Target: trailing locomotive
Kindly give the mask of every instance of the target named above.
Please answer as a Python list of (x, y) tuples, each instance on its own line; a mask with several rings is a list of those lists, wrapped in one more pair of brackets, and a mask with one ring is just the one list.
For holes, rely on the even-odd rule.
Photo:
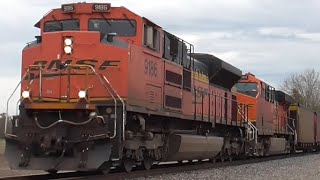
[(35, 42), (30, 43), (23, 49), (22, 58), (21, 97), (19, 105), (19, 114), (12, 119), (6, 118), (6, 146), (5, 155), (12, 169), (31, 169), (44, 170), (52, 173), (61, 170), (97, 170), (108, 172), (111, 166), (121, 167), (130, 172), (134, 166), (142, 166), (149, 170), (154, 163), (165, 161), (201, 160), (208, 159), (212, 161), (230, 159), (241, 156), (260, 156), (294, 151), (298, 145), (296, 126), (297, 115), (292, 109), (292, 101), (281, 96), (289, 97), (249, 74), (242, 76), (242, 71), (235, 67), (212, 55), (194, 52), (194, 46), (170, 33), (146, 18), (138, 15), (124, 7), (113, 7), (108, 3), (76, 3), (63, 5), (59, 8), (51, 10), (34, 26), (42, 30)]

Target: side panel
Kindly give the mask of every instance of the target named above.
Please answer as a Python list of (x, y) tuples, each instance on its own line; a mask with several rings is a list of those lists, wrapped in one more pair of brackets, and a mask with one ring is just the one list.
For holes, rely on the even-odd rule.
[(316, 142), (318, 142), (319, 144), (320, 140), (320, 117), (319, 113), (317, 113), (316, 128), (316, 136), (317, 134), (316, 138)]
[(314, 141), (314, 112), (310, 110), (306, 109), (302, 107), (298, 107), (299, 115), (297, 126), (298, 142), (301, 143), (313, 143)]
[(154, 85), (148, 84), (147, 84), (145, 88), (146, 96), (145, 96), (147, 99), (146, 105), (147, 103), (147, 109), (149, 110), (156, 111), (160, 111), (162, 108), (162, 88)]
[(313, 136), (314, 138), (314, 142), (316, 142), (317, 138), (317, 113), (314, 112), (314, 116), (313, 121), (314, 132)]
[(212, 114), (215, 119), (216, 123), (222, 123), (222, 118), (223, 120), (222, 113), (223, 115), (222, 108), (223, 100), (223, 96), (221, 96), (221, 93), (219, 88), (212, 86), (209, 87), (211, 88), (210, 90), (212, 94), (212, 97), (210, 98), (212, 106), (211, 110)]
[(183, 90), (182, 99), (182, 110), (183, 114), (189, 117), (193, 117), (194, 116), (193, 112), (194, 110), (194, 106), (193, 101), (195, 100), (193, 100), (195, 95), (190, 92), (192, 91), (189, 91)]
[(226, 102), (227, 102), (225, 106), (226, 108), (226, 113), (227, 117), (226, 118), (228, 123), (232, 124), (232, 120), (231, 122), (232, 118), (232, 94), (230, 92), (226, 92), (227, 96)]
[[(194, 90), (192, 103), (193, 105), (193, 113), (195, 109), (196, 111), (196, 120), (203, 121), (208, 121), (208, 111), (209, 107), (208, 96), (208, 91), (209, 87), (208, 82), (204, 82), (204, 81), (197, 77), (198, 78), (195, 78), (193, 82), (195, 83), (193, 84)], [(212, 108), (211, 106), (210, 108)]]
[(273, 133), (273, 110), (274, 112), (273, 105), (269, 102), (267, 101), (263, 98), (258, 98), (257, 103), (257, 126), (259, 134), (264, 135), (272, 135)]
[[(211, 85), (210, 86), (210, 90), (209, 92), (211, 93), (210, 100), (210, 114), (212, 117), (212, 121), (216, 120), (215, 121), (220, 124), (236, 125), (238, 124), (237, 120), (238, 116), (237, 108), (237, 97), (230, 92), (227, 91), (218, 87)], [(240, 117), (239, 120), (241, 119)]]
[(195, 94), (194, 95), (194, 91), (192, 87), (192, 84), (194, 84), (194, 79), (192, 78), (192, 74), (190, 70), (188, 70), (184, 69), (183, 80), (183, 87), (184, 85), (182, 92), (182, 113), (188, 117), (194, 117), (194, 112), (193, 114), (194, 107), (193, 103)]
[[(128, 90), (129, 88), (128, 95), (128, 104), (135, 107), (139, 107), (143, 109), (154, 111), (162, 111), (163, 101), (163, 74), (164, 64), (163, 60), (150, 54), (143, 52), (143, 48), (136, 46), (132, 45), (130, 49), (130, 54), (128, 62)], [(145, 108), (149, 106), (149, 109)]]
[(286, 131), (287, 121), (288, 115), (287, 117), (288, 111), (288, 107), (282, 104), (277, 104), (277, 107), (275, 112), (274, 123), (274, 129), (276, 133), (285, 133)]

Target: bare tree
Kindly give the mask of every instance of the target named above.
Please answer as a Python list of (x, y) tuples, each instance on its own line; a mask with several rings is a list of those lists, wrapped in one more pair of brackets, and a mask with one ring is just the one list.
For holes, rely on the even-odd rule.
[(320, 72), (319, 72), (314, 69), (307, 69), (301, 73), (292, 73), (285, 79), (283, 83), (280, 87), (281, 89), (292, 96), (300, 103), (307, 107), (312, 109), (316, 111), (320, 111)]

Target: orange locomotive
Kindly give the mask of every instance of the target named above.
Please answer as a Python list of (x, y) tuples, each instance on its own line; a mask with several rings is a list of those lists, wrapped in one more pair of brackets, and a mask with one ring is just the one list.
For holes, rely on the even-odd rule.
[[(289, 108), (291, 104), (295, 103), (295, 100), (290, 96), (281, 91), (277, 91), (271, 86), (255, 77), (252, 73), (248, 73), (243, 75), (241, 79), (234, 87), (234, 90), (237, 94), (237, 99), (239, 102), (248, 104), (250, 107), (248, 110), (248, 120), (252, 122), (255, 127), (254, 133), (256, 133), (257, 139), (255, 143), (256, 145), (254, 151), (260, 155), (277, 153), (279, 152), (271, 150), (280, 144), (285, 145), (287, 150), (288, 149), (294, 150), (295, 139), (296, 133), (294, 126), (295, 118), (291, 118)], [(287, 137), (285, 138), (278, 138), (280, 137)]]
[[(278, 121), (272, 113), (273, 107), (284, 107), (282, 114), (286, 112), (286, 106), (275, 106), (274, 96), (269, 93), (268, 99), (264, 100), (265, 95), (260, 95), (260, 81), (249, 76), (257, 83), (254, 87), (257, 92), (241, 91), (243, 79), (236, 86), (239, 93), (234, 93), (230, 90), (242, 76), (241, 70), (211, 55), (199, 53), (195, 53), (192, 45), (171, 34), (149, 20), (134, 13), (123, 7), (113, 7), (108, 3), (78, 3), (64, 5), (47, 13), (35, 26), (41, 29), (41, 33), (37, 40), (28, 44), (23, 50), (21, 90), (21, 97), (19, 107), (19, 115), (14, 117), (10, 123), (6, 119), (6, 156), (13, 169), (40, 169), (52, 172), (60, 170), (99, 170), (107, 172), (111, 166), (119, 166), (130, 172), (132, 167), (141, 165), (148, 170), (154, 162), (210, 159), (211, 161), (230, 159), (235, 156), (251, 156), (262, 150), (264, 154), (288, 152), (293, 145), (294, 133), (286, 128), (289, 121)], [(279, 131), (274, 131), (272, 122), (278, 122)], [(263, 115), (262, 127), (258, 127), (261, 112)], [(254, 104), (249, 109), (247, 104)], [(266, 135), (261, 138), (257, 135)]]

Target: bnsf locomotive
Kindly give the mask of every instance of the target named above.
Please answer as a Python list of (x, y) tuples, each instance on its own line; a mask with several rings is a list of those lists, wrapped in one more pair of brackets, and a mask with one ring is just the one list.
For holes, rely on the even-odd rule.
[[(98, 170), (106, 172), (113, 166), (123, 168), (129, 172), (137, 165), (149, 170), (154, 163), (166, 161), (187, 161), (208, 159), (212, 161), (231, 160), (235, 157), (260, 156), (293, 152), (297, 149), (312, 149), (316, 143), (318, 136), (304, 137), (310, 141), (299, 141), (298, 120), (304, 117), (298, 113), (304, 108), (283, 92), (276, 90), (250, 73), (243, 75), (241, 70), (212, 55), (201, 53), (195, 53), (192, 45), (165, 30), (158, 25), (144, 17), (138, 15), (124, 7), (113, 7), (108, 3), (77, 3), (64, 5), (47, 13), (35, 26), (42, 31), (35, 41), (27, 44), (22, 53), (21, 96), (18, 106), (19, 114), (6, 119), (6, 146), (5, 155), (12, 169), (31, 169), (44, 170), (52, 173), (61, 170)], [(315, 134), (317, 119), (314, 112), (305, 110), (310, 122), (309, 133)]]

